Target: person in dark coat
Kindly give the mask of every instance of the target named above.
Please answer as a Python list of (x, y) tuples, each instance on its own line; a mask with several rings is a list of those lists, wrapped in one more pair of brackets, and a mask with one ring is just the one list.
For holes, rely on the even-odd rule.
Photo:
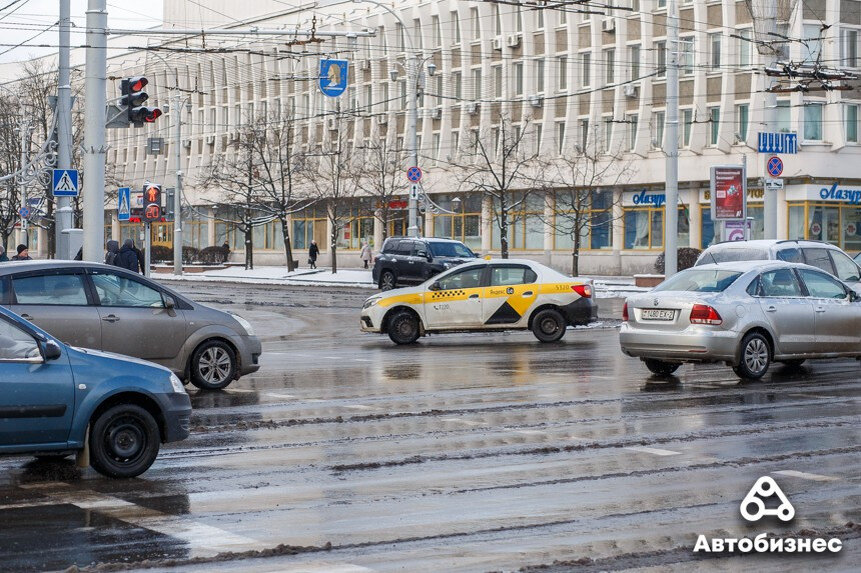
[(311, 269), (316, 269), (316, 261), (319, 254), (319, 249), (316, 242), (312, 240), (309, 250), (309, 257), (308, 262)]
[(139, 264), (137, 254), (134, 249), (132, 239), (126, 239), (115, 261), (115, 265), (133, 272), (138, 272)]
[(118, 241), (114, 240), (109, 240), (106, 245), (106, 250), (107, 250), (104, 263), (107, 265), (117, 265), (116, 260), (119, 253), (119, 245)]
[(132, 247), (137, 255), (139, 267), (139, 273), (146, 275), (146, 268), (145, 255), (143, 251), (136, 246), (132, 238)]
[(32, 257), (29, 256), (28, 247), (22, 243), (17, 246), (17, 254), (11, 258), (13, 261), (17, 261), (32, 260)]
[(0, 247), (0, 262), (7, 262), (10, 260), (6, 253), (6, 251), (5, 247), (1, 246)]

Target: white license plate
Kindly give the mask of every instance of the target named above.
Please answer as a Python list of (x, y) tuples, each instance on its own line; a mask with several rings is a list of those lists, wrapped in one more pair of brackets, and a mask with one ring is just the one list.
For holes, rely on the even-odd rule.
[(641, 318), (644, 320), (652, 320), (671, 321), (674, 319), (675, 311), (671, 309), (643, 309), (641, 312)]

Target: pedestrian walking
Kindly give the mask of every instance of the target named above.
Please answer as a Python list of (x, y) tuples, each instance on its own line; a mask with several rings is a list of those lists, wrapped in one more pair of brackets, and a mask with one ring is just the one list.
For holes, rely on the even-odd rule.
[(119, 245), (118, 241), (114, 240), (109, 240), (106, 245), (106, 252), (104, 264), (109, 265), (117, 265), (116, 259), (119, 253)]
[(360, 257), (364, 264), (364, 269), (369, 269), (369, 264), (372, 260), (372, 250), (367, 241), (363, 241), (362, 246), (360, 253)]
[(6, 251), (5, 247), (1, 246), (0, 247), (0, 262), (7, 262), (10, 260), (6, 253)]
[(309, 250), (309, 254), (308, 263), (311, 269), (316, 269), (316, 261), (319, 254), (319, 249), (316, 242), (312, 240)]
[(14, 261), (18, 261), (33, 260), (29, 255), (28, 247), (22, 243), (17, 246), (17, 254), (11, 258)]
[(139, 268), (139, 262), (137, 254), (134, 249), (132, 239), (126, 239), (116, 258), (115, 265), (117, 266), (137, 273)]
[(138, 262), (139, 268), (139, 273), (146, 275), (146, 268), (145, 253), (140, 249), (136, 245), (132, 238), (132, 247), (136, 254)]

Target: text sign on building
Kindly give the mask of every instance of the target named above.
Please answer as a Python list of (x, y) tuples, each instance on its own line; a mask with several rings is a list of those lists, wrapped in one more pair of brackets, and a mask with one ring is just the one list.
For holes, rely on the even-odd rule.
[(797, 154), (797, 134), (793, 133), (778, 133), (760, 132), (758, 135), (758, 149), (759, 153), (780, 154)]
[(747, 192), (745, 167), (741, 165), (726, 165), (724, 166), (712, 166), (711, 171), (710, 183), (711, 197), (711, 212), (712, 220), (746, 220), (746, 198)]

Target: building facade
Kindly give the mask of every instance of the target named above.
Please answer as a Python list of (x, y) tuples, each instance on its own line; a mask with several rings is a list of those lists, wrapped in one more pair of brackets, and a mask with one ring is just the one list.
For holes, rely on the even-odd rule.
[[(580, 273), (611, 274), (649, 272), (664, 244), (667, 41), (665, 0), (631, 0), (604, 14), (580, 13), (579, 7), (530, 9), (508, 3), (410, 0), (395, 3), (397, 17), (371, 4), (318, 1), (312, 11), (260, 0), (240, 9), (231, 2), (214, 2), (208, 25), (353, 31), (375, 30), (373, 38), (337, 38), (302, 44), (308, 37), (149, 38), (151, 49), (111, 55), (108, 76), (147, 75), (154, 105), (163, 105), (173, 96), (182, 96), (183, 104), (146, 128), (109, 131), (108, 163), (114, 180), (138, 188), (147, 180), (172, 185), (176, 168), (172, 124), (182, 114), (181, 163), (185, 186), (184, 243), (199, 248), (226, 242), (241, 253), (245, 238), (231, 223), (238, 202), (227, 189), (203, 182), (218, 156), (233, 153), (245, 127), (259, 118), (289, 118), (295, 149), (309, 156), (324, 154), (339, 137), (360, 167), (369, 149), (384, 143), (405, 173), (407, 71), (410, 54), (417, 52), (422, 70), (418, 134), (423, 189), (433, 201), (421, 216), (424, 235), (460, 239), (481, 253), (494, 254), (500, 250), (499, 203), (470, 182), (478, 142), (490, 158), (501, 162), (509, 133), (519, 140), (516, 157), (532, 162), (512, 188), (507, 230), (511, 253), (570, 271), (574, 241), (570, 221), (571, 203), (563, 200), (572, 189), (589, 190), (589, 199), (576, 205), (589, 224), (580, 226)], [(704, 248), (716, 238), (709, 205), (709, 167), (746, 161), (752, 238), (762, 238), (764, 193), (777, 193), (777, 237), (825, 240), (852, 252), (861, 251), (861, 183), (859, 133), (860, 81), (846, 90), (779, 93), (776, 131), (798, 133), (798, 154), (784, 155), (783, 190), (764, 191), (765, 155), (756, 152), (757, 133), (764, 130), (764, 64), (778, 56), (761, 55), (748, 1), (680, 0), (679, 245)], [(778, 40), (766, 42), (774, 52), (797, 63), (857, 71), (861, 1), (813, 0), (779, 5)], [(388, 221), (379, 220), (380, 202), (361, 190), (341, 200), (336, 230), (323, 201), (291, 215), (289, 223), (294, 249), (301, 251), (316, 239), (325, 265), (333, 230), (340, 249), (356, 254), (363, 239), (378, 247), (384, 235), (406, 234), (406, 185), (387, 205)], [(277, 264), (285, 261), (279, 221), (261, 221), (252, 234), (256, 262)], [(317, 84), (320, 58), (348, 58), (350, 66), (347, 91), (339, 98), (324, 97)], [(165, 26), (189, 27), (200, 8), (179, 0), (165, 2)], [(137, 236), (138, 226), (118, 223), (114, 209), (106, 210), (106, 237)], [(172, 244), (172, 223), (154, 226), (155, 243)], [(164, 138), (164, 154), (147, 155), (145, 142), (152, 137)]]

